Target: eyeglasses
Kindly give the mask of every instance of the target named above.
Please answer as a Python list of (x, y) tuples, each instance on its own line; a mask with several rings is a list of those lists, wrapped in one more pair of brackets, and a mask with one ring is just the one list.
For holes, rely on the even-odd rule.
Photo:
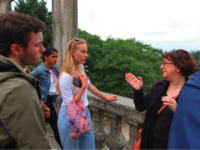
[(175, 64), (172, 62), (163, 62), (163, 64), (161, 65), (165, 66), (167, 64)]
[(69, 50), (71, 45), (71, 44), (73, 41), (74, 38), (76, 40), (74, 41), (79, 41), (79, 38), (73, 37), (73, 39), (72, 39), (70, 44), (69, 45)]

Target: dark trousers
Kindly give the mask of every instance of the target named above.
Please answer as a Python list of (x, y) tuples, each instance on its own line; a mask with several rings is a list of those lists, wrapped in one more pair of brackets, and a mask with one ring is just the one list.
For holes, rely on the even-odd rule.
[(62, 145), (61, 143), (59, 134), (57, 125), (57, 121), (58, 119), (57, 114), (54, 107), (52, 103), (52, 100), (53, 96), (49, 95), (48, 94), (47, 101), (46, 100), (45, 104), (50, 110), (50, 118), (45, 118), (46, 123), (47, 125), (47, 121), (48, 122), (52, 129), (54, 133), (55, 137), (55, 138), (57, 142), (60, 146), (62, 149)]
[(166, 141), (161, 140), (156, 138), (154, 138), (153, 143), (153, 149), (163, 149), (167, 150), (168, 144), (168, 142)]

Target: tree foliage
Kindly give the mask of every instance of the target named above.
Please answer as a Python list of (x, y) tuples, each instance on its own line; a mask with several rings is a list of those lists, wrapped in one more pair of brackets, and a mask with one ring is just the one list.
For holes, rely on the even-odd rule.
[(160, 66), (163, 60), (161, 54), (164, 52), (160, 49), (156, 49), (148, 45), (136, 40), (135, 38), (125, 40), (121, 39), (115, 39), (111, 37), (107, 38), (105, 41), (101, 40), (99, 36), (90, 34), (85, 31), (79, 30), (79, 37), (83, 38), (87, 41), (88, 49), (88, 57), (85, 64), (87, 70), (87, 74), (91, 81), (99, 90), (119, 95), (128, 97), (132, 97), (133, 93), (133, 90), (129, 84), (125, 80), (125, 74), (129, 72), (133, 74), (137, 77), (138, 76), (142, 76), (144, 83), (144, 92), (147, 93), (151, 89), (152, 85), (156, 83), (158, 80), (162, 79), (162, 69), (161, 71)]
[(199, 68), (200, 70), (200, 50), (196, 51), (192, 51), (191, 54), (197, 63), (197, 65), (195, 70), (196, 72)]
[(17, 1), (15, 2), (16, 6), (15, 5), (14, 10), (15, 12), (27, 14), (40, 20), (44, 22), (45, 24), (46, 29), (43, 33), (43, 43), (44, 47), (51, 47), (52, 45), (52, 12), (48, 12), (47, 6), (46, 8), (47, 2), (44, 0), (39, 0), (41, 1), (35, 0), (18, 0), (18, 3)]

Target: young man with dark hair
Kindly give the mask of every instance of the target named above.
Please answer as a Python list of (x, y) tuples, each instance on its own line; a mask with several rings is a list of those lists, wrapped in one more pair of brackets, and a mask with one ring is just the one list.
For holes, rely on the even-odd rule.
[(27, 15), (23, 14), (15, 13), (12, 12), (5, 15), (5, 14), (0, 15), (0, 148), (7, 149), (50, 149), (48, 138), (46, 132), (46, 127), (45, 122), (43, 116), (43, 109), (40, 101), (41, 97), (39, 84), (37, 80), (33, 77), (29, 76), (23, 69), (27, 65), (35, 65), (39, 62), (41, 54), (45, 50), (42, 44), (43, 40), (42, 33), (45, 29), (45, 24), (39, 20)]

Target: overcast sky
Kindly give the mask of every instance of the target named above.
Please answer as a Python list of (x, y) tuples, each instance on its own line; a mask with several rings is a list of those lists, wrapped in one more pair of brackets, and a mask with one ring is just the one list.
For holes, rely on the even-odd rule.
[[(134, 37), (139, 40), (147, 44), (151, 44), (154, 48), (159, 48), (165, 51), (168, 50), (177, 49), (181, 48), (189, 51), (194, 50), (200, 50), (200, 10), (199, 8), (200, 0), (78, 0), (78, 27), (83, 30), (85, 30), (91, 34), (95, 34), (99, 36), (104, 40), (109, 36), (116, 38), (121, 38), (125, 39)], [(48, 3), (48, 7), (51, 12), (52, 9), (51, 4), (52, 6), (51, 0), (46, 0)]]

